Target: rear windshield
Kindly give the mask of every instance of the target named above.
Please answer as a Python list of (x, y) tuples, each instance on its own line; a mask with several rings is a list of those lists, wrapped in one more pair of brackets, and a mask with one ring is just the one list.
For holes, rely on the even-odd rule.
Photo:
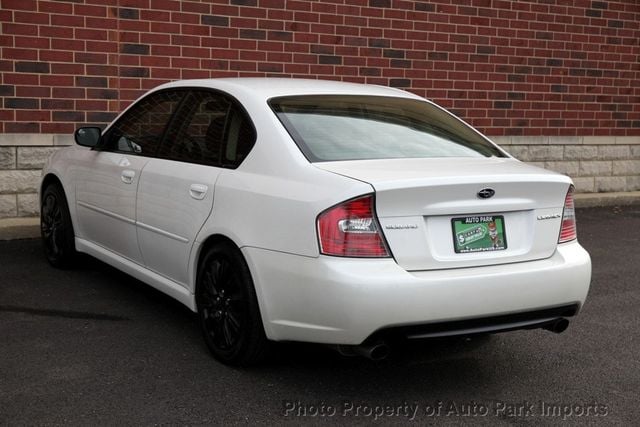
[(450, 157), (504, 157), (504, 154), (469, 126), (445, 111), (427, 102), (403, 98), (370, 96), (314, 95), (273, 98), (269, 104), (301, 150), (311, 162), (369, 159)]

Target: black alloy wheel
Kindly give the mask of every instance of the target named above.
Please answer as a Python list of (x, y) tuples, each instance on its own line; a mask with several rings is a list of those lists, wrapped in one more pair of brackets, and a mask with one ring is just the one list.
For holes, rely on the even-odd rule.
[(217, 359), (226, 364), (243, 366), (252, 364), (262, 359), (266, 353), (267, 341), (261, 319), (254, 288), (248, 268), (239, 250), (229, 243), (222, 243), (208, 249), (202, 258), (198, 274), (196, 297), (199, 319), (206, 343), (212, 353)]
[(61, 268), (70, 267), (75, 259), (76, 253), (74, 239), (74, 233), (66, 198), (62, 189), (58, 184), (52, 184), (46, 187), (42, 195), (41, 204), (41, 213), (40, 218), (41, 234), (46, 257), (53, 266)]

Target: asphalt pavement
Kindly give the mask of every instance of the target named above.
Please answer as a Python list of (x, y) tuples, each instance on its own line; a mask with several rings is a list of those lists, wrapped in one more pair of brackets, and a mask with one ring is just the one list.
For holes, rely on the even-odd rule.
[(587, 304), (565, 333), (558, 335), (545, 331), (520, 331), (471, 340), (449, 339), (422, 342), (394, 349), (391, 357), (379, 363), (360, 358), (346, 358), (321, 345), (279, 344), (268, 363), (247, 370), (224, 367), (209, 356), (191, 312), (166, 296), (88, 256), (73, 270), (55, 270), (46, 263), (39, 239), (0, 241), (0, 424), (5, 425), (172, 425), (308, 423), (371, 424), (420, 423), (507, 425), (514, 424), (637, 425), (640, 412), (638, 405), (640, 386), (640, 279), (640, 206), (582, 209), (578, 210), (578, 239), (593, 256), (593, 278)]

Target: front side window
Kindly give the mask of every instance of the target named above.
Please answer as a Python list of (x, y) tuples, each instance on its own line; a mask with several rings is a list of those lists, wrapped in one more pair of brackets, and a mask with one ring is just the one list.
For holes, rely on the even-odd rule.
[(177, 113), (167, 137), (159, 151), (159, 157), (181, 161), (223, 167), (234, 168), (238, 166), (253, 147), (255, 140), (255, 133), (253, 125), (244, 112), (232, 99), (220, 93), (209, 91), (194, 91), (189, 94), (182, 107)]
[(272, 99), (269, 104), (303, 153), (312, 162), (370, 159), (451, 157), (505, 156), (502, 152), (466, 124), (430, 103), (412, 99), (390, 97), (337, 95), (313, 95), (284, 97)]
[(185, 92), (178, 90), (173, 90), (153, 93), (139, 101), (133, 106), (113, 125), (109, 128), (104, 137), (105, 150), (150, 156), (154, 155), (164, 135), (165, 130), (171, 117), (176, 110)]

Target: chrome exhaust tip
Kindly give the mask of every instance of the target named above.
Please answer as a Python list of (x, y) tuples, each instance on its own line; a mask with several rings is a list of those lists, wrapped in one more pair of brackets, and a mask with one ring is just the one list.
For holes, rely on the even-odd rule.
[(382, 360), (388, 357), (390, 353), (390, 349), (386, 342), (382, 341), (378, 341), (372, 344), (352, 345), (337, 345), (332, 347), (342, 355), (345, 356), (360, 356), (371, 360), (378, 361)]

